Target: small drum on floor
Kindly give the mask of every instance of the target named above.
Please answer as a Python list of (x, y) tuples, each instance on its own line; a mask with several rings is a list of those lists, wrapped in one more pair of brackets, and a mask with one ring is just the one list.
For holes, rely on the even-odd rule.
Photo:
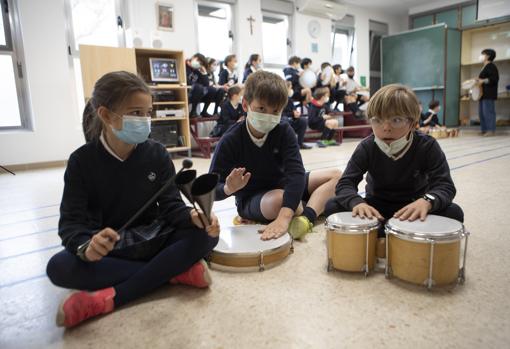
[(218, 270), (239, 272), (254, 271), (261, 271), (279, 264), (293, 251), (293, 243), (290, 234), (285, 234), (279, 238), (265, 241), (260, 239), (261, 235), (258, 231), (264, 226), (258, 225), (240, 225), (221, 229), (219, 237), (219, 241), (217, 245), (213, 250), (209, 258), (209, 263), (212, 268)]
[(379, 227), (379, 223), (377, 219), (373, 219), (353, 217), (351, 212), (341, 212), (329, 216), (326, 221), (325, 225), (327, 232), (328, 271), (335, 269), (352, 272), (365, 272), (366, 276), (370, 271), (374, 269), (376, 257), (376, 250), (377, 232)]
[[(452, 219), (434, 215), (429, 215), (425, 221), (403, 221), (393, 218), (388, 221), (385, 227), (386, 237), (386, 278), (393, 276), (404, 281), (419, 285), (424, 285), (429, 289), (435, 286), (443, 286), (453, 284), (457, 282), (463, 283), (465, 279), (465, 268), (468, 234), (462, 223)], [(461, 260), (461, 242), (464, 238), (464, 247), (462, 255), (462, 267), (460, 267)]]

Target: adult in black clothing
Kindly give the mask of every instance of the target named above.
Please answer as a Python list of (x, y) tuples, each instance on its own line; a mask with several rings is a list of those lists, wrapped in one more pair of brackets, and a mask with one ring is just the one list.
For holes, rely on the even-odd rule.
[(481, 86), (482, 90), (482, 96), (479, 102), (479, 114), (481, 129), (481, 135), (486, 136), (494, 136), (496, 129), (496, 119), (495, 102), (497, 99), (498, 91), (499, 73), (497, 67), (493, 62), (496, 56), (496, 52), (492, 49), (484, 49), (481, 53), (479, 60), (484, 64), (478, 78), (478, 82)]
[(88, 130), (92, 140), (71, 154), (64, 177), (64, 188), (60, 211), (58, 233), (65, 249), (52, 257), (47, 264), (47, 275), (56, 286), (78, 290), (65, 297), (58, 310), (57, 325), (72, 327), (92, 317), (107, 313), (168, 283), (182, 283), (199, 287), (207, 287), (211, 282), (203, 259), (218, 242), (219, 226), (216, 216), (212, 220), (211, 225), (205, 228), (201, 224), (198, 212), (185, 205), (177, 188), (171, 185), (127, 229), (119, 230), (176, 172), (165, 146), (148, 139), (151, 124), (152, 100), (151, 91), (139, 77), (127, 72), (113, 72), (105, 75), (96, 82), (89, 106), (95, 113)]
[[(344, 173), (336, 187), (336, 197), (328, 202), (325, 213), (330, 214), (343, 211), (352, 211), (353, 215), (370, 218), (375, 217), (383, 221), (395, 217), (401, 220), (413, 221), (417, 219), (424, 220), (429, 213), (463, 221), (463, 210), (452, 202), (456, 191), (445, 156), (436, 140), (415, 130), (420, 115), (418, 99), (411, 89), (401, 85), (393, 84), (383, 87), (373, 96), (367, 110), (367, 114), (371, 122), (374, 134), (363, 140), (357, 147), (348, 163)], [(366, 172), (367, 183), (365, 199), (358, 194), (358, 186)], [(380, 229), (379, 235), (384, 237), (384, 230)]]

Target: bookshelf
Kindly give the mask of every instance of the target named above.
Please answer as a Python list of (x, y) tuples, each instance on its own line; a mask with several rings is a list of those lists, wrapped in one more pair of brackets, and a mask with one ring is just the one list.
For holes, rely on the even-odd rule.
[[(146, 82), (153, 92), (152, 138), (164, 144), (169, 152), (191, 152), (191, 142), (185, 67), (185, 60), (183, 51), (139, 48), (121, 48), (86, 45), (80, 45), (80, 56), (84, 95), (87, 101), (91, 96), (95, 81), (108, 72), (124, 70), (138, 75)], [(172, 59), (176, 60), (177, 81), (172, 83), (152, 81), (150, 61), (150, 59)], [(176, 109), (179, 115), (171, 116)]]

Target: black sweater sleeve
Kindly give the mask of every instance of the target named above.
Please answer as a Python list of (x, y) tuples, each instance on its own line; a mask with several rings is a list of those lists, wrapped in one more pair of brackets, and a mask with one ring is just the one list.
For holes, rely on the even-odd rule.
[(216, 147), (210, 167), (209, 172), (211, 173), (215, 173), (219, 175), (219, 179), (218, 183), (216, 187), (215, 200), (218, 201), (226, 199), (228, 196), (225, 194), (224, 189), (227, 177), (236, 165), (235, 161), (235, 147), (230, 141), (230, 137), (222, 137), (220, 141)]
[(228, 73), (227, 69), (224, 69), (220, 71), (219, 75), (219, 79), (218, 84), (220, 85), (224, 85), (228, 83)]
[[(191, 208), (185, 205), (179, 191), (175, 185), (172, 185), (159, 196), (158, 201), (160, 212), (160, 217), (170, 225), (174, 227), (182, 228), (183, 227), (192, 227), (190, 212)], [(162, 146), (161, 149), (162, 168), (161, 172), (162, 174), (161, 185), (164, 185), (176, 173), (173, 162), (172, 162), (168, 153)]]
[(427, 151), (426, 166), (425, 170), (428, 176), (429, 182), (429, 188), (428, 193), (434, 195), (436, 198), (432, 211), (439, 211), (444, 209), (451, 204), (456, 194), (456, 189), (450, 174), (450, 170), (446, 158), (437, 141), (434, 140), (429, 150)]
[(296, 137), (290, 126), (286, 125), (283, 127), (282, 144), (283, 167), (285, 172), (286, 180), (283, 197), (282, 207), (286, 207), (295, 211), (298, 207), (305, 189), (305, 172)]
[(351, 210), (360, 203), (364, 202), (363, 198), (358, 193), (358, 185), (363, 179), (364, 174), (368, 171), (368, 152), (363, 143), (360, 143), (355, 150), (351, 157), (343, 174), (336, 187), (336, 199), (342, 206)]
[(100, 228), (95, 226), (89, 221), (88, 210), (89, 197), (83, 176), (86, 172), (81, 167), (76, 153), (73, 153), (69, 159), (67, 167), (64, 176), (64, 186), (63, 195), (60, 207), (60, 216), (58, 233), (62, 240), (62, 244), (70, 253), (76, 253), (79, 246), (89, 240)]

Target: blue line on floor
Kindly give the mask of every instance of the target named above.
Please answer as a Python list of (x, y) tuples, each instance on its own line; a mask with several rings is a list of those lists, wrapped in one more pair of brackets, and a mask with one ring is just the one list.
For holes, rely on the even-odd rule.
[(5, 226), (17, 225), (18, 224), (30, 222), (34, 221), (41, 220), (54, 217), (59, 217), (59, 214), (55, 214), (57, 215), (52, 215), (39, 217), (31, 219), (20, 221), (3, 224), (0, 224), (0, 227)]
[(510, 155), (510, 153), (506, 153), (506, 154), (501, 155), (485, 159), (476, 161), (471, 163), (466, 164), (451, 168), (451, 171), (455, 170), (469, 166), (476, 164), (485, 162), (491, 160), (501, 158)]
[(60, 244), (56, 245), (54, 245), (39, 249), (25, 252), (20, 254), (7, 256), (3, 257), (0, 257), (0, 261), (21, 257), (27, 255), (45, 251), (58, 248), (65, 248)]
[(53, 207), (59, 206), (59, 204), (55, 204), (51, 205), (41, 206), (33, 208), (28, 208), (15, 211), (7, 212), (0, 213), (0, 217), (1, 216), (12, 214), (15, 214), (23, 212), (39, 210), (41, 209)]
[(43, 274), (35, 276), (29, 278), (20, 280), (5, 284), (0, 284), (0, 289), (3, 288), (14, 286), (20, 284), (38, 279), (45, 278), (46, 276), (46, 274)]
[(29, 236), (46, 233), (51, 232), (56, 232), (59, 230), (56, 228), (52, 228), (44, 230), (25, 234), (14, 236), (7, 238), (0, 239), (0, 242), (11, 240), (24, 237)]

